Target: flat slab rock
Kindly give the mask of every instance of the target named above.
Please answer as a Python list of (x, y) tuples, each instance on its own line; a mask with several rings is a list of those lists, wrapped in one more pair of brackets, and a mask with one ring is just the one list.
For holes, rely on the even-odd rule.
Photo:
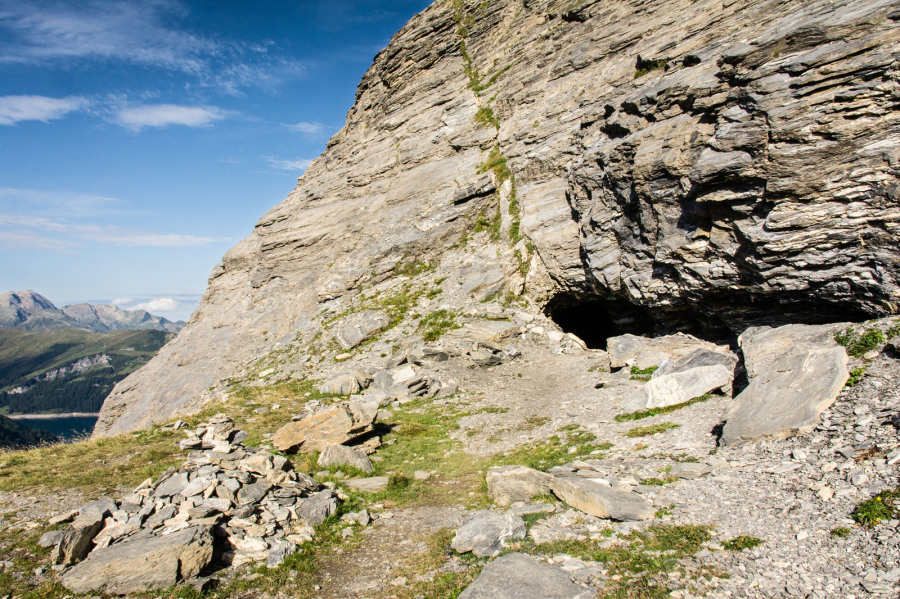
[(530, 501), (534, 496), (550, 493), (550, 483), (553, 477), (549, 474), (519, 465), (508, 465), (510, 466), (490, 467), (486, 475), (486, 481), (489, 495), (496, 504), (502, 506), (508, 506), (515, 502), (522, 501)]
[(645, 498), (632, 492), (619, 490), (590, 479), (575, 477), (555, 477), (551, 482), (550, 486), (553, 493), (570, 506), (580, 511), (599, 518), (607, 518), (620, 521), (632, 521), (645, 520), (653, 517), (655, 512), (651, 502)]
[(715, 390), (725, 388), (730, 388), (733, 380), (733, 371), (725, 366), (720, 364), (709, 366), (702, 366), (653, 378), (642, 386), (628, 395), (621, 404), (621, 409), (627, 412), (631, 412), (680, 404)]
[(477, 513), (463, 524), (458, 530), (451, 542), (451, 548), (459, 553), (471, 552), (478, 557), (489, 557), (499, 554), (507, 540), (524, 538), (526, 533), (525, 521), (521, 517), (508, 513), (500, 513), (486, 510)]
[(213, 535), (211, 526), (196, 526), (166, 535), (133, 540), (94, 550), (88, 557), (64, 574), (61, 580), (63, 586), (75, 593), (99, 592), (119, 595), (167, 588), (197, 575), (210, 563), (213, 553)]
[(290, 422), (278, 430), (272, 438), (272, 442), (280, 451), (306, 453), (321, 449), (330, 445), (340, 445), (372, 431), (379, 406), (377, 402), (366, 402), (354, 400), (346, 404), (335, 405), (309, 415), (298, 421)]
[(530, 556), (518, 553), (511, 553), (500, 557), (485, 565), (479, 577), (459, 595), (459, 599), (590, 599), (594, 592), (574, 584), (564, 572), (557, 567), (541, 562)]
[(739, 338), (750, 383), (748, 387), (735, 398), (733, 407), (726, 416), (721, 443), (731, 445), (766, 439), (780, 438), (811, 431), (818, 421), (820, 413), (832, 405), (849, 377), (847, 352), (834, 341), (834, 334), (847, 326), (840, 324), (818, 325), (793, 324), (777, 328), (755, 327), (746, 330)]

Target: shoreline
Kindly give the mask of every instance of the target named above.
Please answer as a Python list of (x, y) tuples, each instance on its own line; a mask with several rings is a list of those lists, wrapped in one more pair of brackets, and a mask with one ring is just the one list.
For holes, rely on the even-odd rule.
[(79, 417), (83, 418), (92, 417), (99, 417), (100, 413), (91, 413), (74, 412), (70, 413), (48, 414), (23, 414), (7, 415), (7, 417), (14, 420), (52, 419), (73, 418)]

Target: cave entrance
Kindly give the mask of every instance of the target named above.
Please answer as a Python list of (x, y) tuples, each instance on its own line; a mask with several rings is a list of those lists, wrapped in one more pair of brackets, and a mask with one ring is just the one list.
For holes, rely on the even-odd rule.
[(578, 337), (591, 349), (606, 349), (608, 338), (628, 333), (638, 335), (652, 335), (654, 331), (654, 322), (647, 311), (622, 300), (610, 299), (602, 299), (594, 297), (583, 298), (570, 294), (557, 294), (548, 303), (544, 311), (562, 330)]

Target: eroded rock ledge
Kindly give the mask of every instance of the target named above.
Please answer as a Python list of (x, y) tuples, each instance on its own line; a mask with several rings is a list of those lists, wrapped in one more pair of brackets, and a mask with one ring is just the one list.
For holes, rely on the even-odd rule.
[(261, 218), (252, 234), (228, 252), (212, 274), (202, 302), (187, 328), (148, 365), (118, 385), (104, 406), (97, 436), (133, 430), (178, 413), (194, 411), (242, 368), (288, 342), (313, 338), (326, 324), (320, 312), (406, 275), (408, 263), (432, 263), (450, 276), (463, 270), (473, 298), (487, 289), (524, 295), (538, 308), (561, 296), (571, 308), (593, 298), (617, 335), (626, 326), (736, 334), (751, 325), (852, 320), (895, 312), (898, 293), (898, 99), (899, 15), (889, 0), (814, 1), (801, 3), (699, 0), (661, 3), (539, 0), (438, 1), (404, 26), (364, 76), (346, 123), (284, 201)]

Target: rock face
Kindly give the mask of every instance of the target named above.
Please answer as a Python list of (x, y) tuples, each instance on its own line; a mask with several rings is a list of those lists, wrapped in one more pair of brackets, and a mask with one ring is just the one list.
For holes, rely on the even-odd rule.
[(502, 506), (508, 506), (515, 502), (526, 502), (538, 495), (550, 493), (550, 484), (552, 476), (525, 466), (509, 465), (511, 466), (490, 467), (486, 475), (486, 482), (489, 495), (496, 504)]
[[(811, 0), (807, 2), (682, 0), (651, 6), (639, 1), (562, 3), (556, 0), (500, 0), (489, 2), (438, 0), (402, 28), (364, 76), (346, 123), (284, 201), (261, 218), (252, 234), (229, 251), (212, 273), (204, 298), (186, 329), (147, 366), (119, 384), (104, 405), (96, 436), (129, 431), (201, 406), (227, 377), (298, 336), (313, 335), (322, 325), (319, 310), (406, 276), (404, 265), (418, 263), (468, 270), (464, 290), (478, 296), (523, 291), (549, 308), (591, 300), (596, 320), (624, 330), (642, 318), (658, 329), (740, 332), (749, 325), (816, 322), (887, 314), (894, 309), (899, 288), (897, 179), (900, 166), (896, 54), (900, 39), (894, 0)], [(495, 263), (451, 263), (449, 249), (471, 233), (494, 249)], [(493, 237), (475, 226), (497, 214)]]
[(652, 408), (663, 407), (680, 404), (715, 390), (731, 386), (733, 375), (732, 371), (720, 364), (710, 366), (703, 366), (652, 378), (647, 384), (637, 389), (623, 401), (621, 408), (627, 412), (632, 412)]
[(734, 406), (727, 416), (721, 440), (722, 444), (732, 444), (769, 438), (777, 438), (800, 432), (808, 432), (814, 428), (822, 411), (832, 405), (849, 377), (847, 352), (834, 340), (835, 333), (841, 330), (842, 324), (816, 326), (790, 325), (773, 329), (768, 327), (752, 328), (741, 335), (740, 339), (750, 384), (734, 401)]

